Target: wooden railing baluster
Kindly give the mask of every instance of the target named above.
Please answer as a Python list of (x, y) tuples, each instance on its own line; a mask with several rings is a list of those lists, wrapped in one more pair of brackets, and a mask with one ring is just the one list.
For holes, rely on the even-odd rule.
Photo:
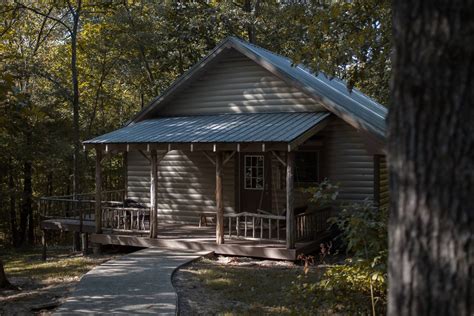
[(252, 237), (255, 238), (255, 216), (253, 216), (252, 219)]

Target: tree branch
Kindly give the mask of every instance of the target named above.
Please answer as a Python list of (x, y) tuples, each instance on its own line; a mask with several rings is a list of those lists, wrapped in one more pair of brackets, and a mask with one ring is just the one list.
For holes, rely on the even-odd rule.
[[(45, 26), (48, 19), (48, 17), (44, 17), (39, 31), (33, 52), (33, 55), (35, 55), (40, 46), (40, 45), (42, 42), (42, 37)], [(48, 11), (47, 15), (49, 16), (49, 15), (53, 9), (53, 7), (51, 7)]]
[(72, 29), (63, 21), (62, 20), (40, 11), (35, 8), (29, 7), (21, 3), (19, 3), (15, 1), (15, 3), (19, 5), (22, 8), (30, 11), (36, 14), (40, 15), (44, 17), (55, 21), (59, 23), (66, 28), (66, 30), (70, 33), (72, 33)]

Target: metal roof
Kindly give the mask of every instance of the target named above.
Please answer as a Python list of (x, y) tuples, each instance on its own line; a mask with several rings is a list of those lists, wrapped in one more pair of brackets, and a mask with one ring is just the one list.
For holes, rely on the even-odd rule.
[[(388, 109), (355, 88), (349, 91), (345, 82), (337, 78), (329, 79), (324, 73), (320, 72), (316, 74), (302, 64), (294, 65), (291, 60), (287, 58), (237, 38), (231, 38), (245, 49), (255, 54), (257, 58), (262, 58), (276, 67), (285, 75), (296, 81), (314, 96), (321, 97), (323, 105), (328, 105), (330, 110), (340, 111), (340, 114), (347, 114), (369, 125), (364, 126), (383, 136), (385, 135), (386, 125), (385, 119), (388, 113)], [(323, 101), (331, 101), (331, 105)]]
[(327, 112), (315, 112), (311, 113), (303, 112), (301, 113), (260, 113), (228, 114), (195, 116), (165, 117), (146, 120), (125, 127), (84, 142), (85, 144), (154, 143), (215, 143), (219, 142), (230, 143), (261, 142), (290, 142), (313, 127), (317, 125), (331, 115)]
[(290, 59), (282, 56), (250, 43), (236, 37), (228, 37), (223, 41), (198, 63), (182, 76), (175, 81), (164, 93), (152, 101), (150, 105), (140, 112), (132, 119), (132, 123), (145, 119), (148, 114), (169, 97), (179, 88), (185, 87), (184, 83), (203, 71), (210, 65), (210, 61), (220, 54), (227, 48), (233, 48), (240, 52), (271, 72), (279, 75), (317, 100), (330, 111), (345, 120), (381, 138), (385, 138), (386, 128), (386, 120), (388, 109), (356, 89), (348, 90), (345, 82), (336, 78), (330, 79), (323, 73), (316, 74), (303, 65), (294, 65)]

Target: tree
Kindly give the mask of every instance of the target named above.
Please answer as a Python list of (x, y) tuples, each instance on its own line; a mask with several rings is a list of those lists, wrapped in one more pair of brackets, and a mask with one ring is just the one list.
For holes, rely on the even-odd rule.
[[(67, 5), (67, 8), (59, 7), (59, 11), (63, 11), (65, 11), (65, 15), (61, 12), (56, 17), (52, 14), (54, 6), (49, 8), (47, 12), (43, 12), (38, 8), (28, 6), (22, 3), (18, 2), (19, 7), (30, 11), (38, 15), (55, 22), (63, 27), (66, 31), (70, 38), (70, 49), (71, 53), (70, 58), (71, 82), (72, 90), (72, 98), (71, 102), (73, 111), (73, 141), (74, 145), (73, 160), (73, 194), (79, 193), (80, 188), (79, 184), (80, 178), (80, 153), (81, 147), (80, 136), (79, 113), (80, 108), (79, 91), (79, 85), (77, 59), (77, 45), (80, 32), (80, 24), (83, 5), (82, 0), (76, 0), (75, 7), (70, 1), (66, 1)], [(69, 17), (70, 23), (66, 22)]]
[(474, 218), (474, 46), (472, 39), (474, 32), (474, 3), (470, 1), (422, 1), (394, 0), (393, 5), (394, 29), (394, 72), (392, 94), (393, 104), (390, 109), (389, 120), (389, 140), (388, 153), (390, 169), (392, 200), (389, 231), (389, 315), (472, 315), (474, 311), (474, 242), (473, 238)]
[(16, 289), (16, 287), (11, 284), (6, 276), (5, 272), (4, 271), (4, 266), (2, 261), (0, 258), (0, 289)]

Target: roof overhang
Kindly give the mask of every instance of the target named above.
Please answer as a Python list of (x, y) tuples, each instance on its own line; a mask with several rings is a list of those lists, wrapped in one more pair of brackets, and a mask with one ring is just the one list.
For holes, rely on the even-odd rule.
[(305, 112), (303, 113), (259, 113), (229, 114), (198, 116), (166, 117), (147, 120), (133, 124), (84, 142), (85, 148), (94, 148), (106, 151), (157, 150), (167, 151), (177, 149), (196, 151), (216, 151), (225, 150), (248, 151), (268, 151), (272, 150), (285, 151), (292, 151), (325, 127), (331, 116), (330, 112)]

